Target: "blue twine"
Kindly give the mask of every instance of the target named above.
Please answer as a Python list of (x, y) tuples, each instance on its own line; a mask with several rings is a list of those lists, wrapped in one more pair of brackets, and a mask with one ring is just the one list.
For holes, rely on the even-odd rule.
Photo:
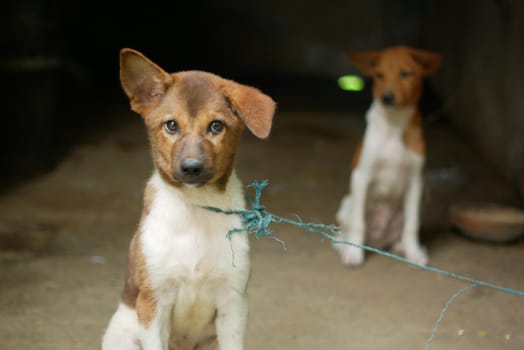
[(273, 223), (282, 223), (291, 225), (312, 233), (320, 235), (322, 238), (330, 240), (332, 243), (349, 245), (355, 247), (387, 257), (417, 268), (446, 276), (458, 280), (469, 283), (469, 285), (453, 295), (448, 301), (442, 310), (440, 316), (426, 345), (425, 349), (428, 350), (441, 322), (451, 303), (462, 294), (474, 287), (479, 286), (492, 289), (519, 297), (524, 297), (524, 291), (517, 290), (478, 280), (441, 269), (416, 263), (405, 258), (376, 248), (348, 241), (336, 239), (335, 235), (341, 235), (338, 226), (303, 222), (301, 218), (296, 214), (296, 220), (292, 220), (275, 215), (267, 211), (266, 207), (260, 204), (261, 195), (264, 188), (268, 186), (268, 181), (264, 180), (261, 182), (255, 181), (247, 187), (254, 188), (255, 194), (255, 199), (248, 201), (251, 209), (243, 210), (223, 210), (219, 208), (211, 207), (204, 207), (207, 209), (219, 213), (230, 215), (238, 215), (243, 219), (244, 226), (239, 228), (234, 228), (228, 231), (227, 236), (230, 239), (232, 234), (240, 232), (246, 232), (254, 236), (258, 239), (265, 238), (269, 238), (278, 241), (286, 250), (286, 246), (284, 241), (274, 236), (269, 227)]
[(448, 300), (444, 307), (441, 311), (440, 315), (435, 325), (431, 335), (427, 341), (426, 343), (425, 350), (429, 350), (433, 339), (434, 338), (443, 319), (451, 303), (453, 302), (460, 296), (471, 289), (476, 287), (478, 286), (474, 284), (470, 284), (457, 292)]

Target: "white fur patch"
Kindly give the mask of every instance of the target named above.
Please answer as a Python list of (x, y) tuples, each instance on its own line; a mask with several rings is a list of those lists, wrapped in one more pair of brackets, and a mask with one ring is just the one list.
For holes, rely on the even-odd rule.
[(193, 188), (176, 188), (166, 184), (156, 172), (149, 181), (157, 193), (151, 205), (149, 215), (144, 219), (140, 240), (142, 250), (147, 266), (151, 287), (160, 303), (171, 309), (172, 336), (185, 338), (198, 342), (208, 338), (216, 332), (209, 327), (224, 299), (234, 299), (243, 296), (249, 275), (249, 248), (247, 233), (234, 233), (229, 240), (226, 235), (230, 229), (241, 227), (242, 223), (238, 216), (211, 212), (202, 206), (211, 206), (223, 209), (244, 209), (244, 201), (241, 184), (236, 175), (232, 174), (224, 192), (208, 186)]
[(102, 350), (141, 350), (140, 343), (138, 337), (138, 323), (136, 311), (122, 303), (120, 303), (116, 311), (112, 317), (108, 327), (104, 335), (102, 343)]

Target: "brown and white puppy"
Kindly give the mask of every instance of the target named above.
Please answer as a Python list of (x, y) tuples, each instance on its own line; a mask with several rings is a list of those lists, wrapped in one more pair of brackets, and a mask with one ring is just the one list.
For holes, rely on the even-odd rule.
[[(337, 220), (345, 239), (358, 244), (366, 243), (379, 248), (385, 248), (397, 242), (396, 248), (404, 253), (409, 260), (425, 265), (428, 261), (426, 251), (419, 243), (418, 233), (419, 227), (419, 210), (423, 184), (422, 173), (425, 160), (425, 146), (420, 113), (417, 106), (422, 93), (423, 78), (436, 72), (441, 62), (441, 55), (437, 53), (400, 46), (395, 46), (380, 51), (360, 52), (349, 54), (350, 61), (365, 75), (373, 78), (373, 102), (366, 115), (367, 125), (363, 141), (353, 159), (349, 193), (343, 198), (337, 214)], [(358, 265), (364, 262), (364, 252), (359, 248), (338, 244), (334, 246), (340, 254), (343, 264), (348, 265)]]
[(103, 338), (102, 350), (168, 350), (211, 349), (242, 350), (247, 316), (246, 289), (250, 270), (248, 236), (244, 233), (235, 233), (229, 240), (226, 236), (228, 230), (241, 226), (241, 218), (212, 212), (202, 206), (211, 206), (227, 209), (244, 208), (243, 190), (233, 166), (238, 141), (245, 124), (257, 137), (266, 138), (269, 134), (275, 107), (273, 100), (256, 89), (202, 71), (188, 71), (169, 74), (138, 52), (130, 49), (122, 49), (120, 56), (120, 77), (123, 88), (130, 100), (131, 108), (142, 116), (147, 127), (155, 169), (145, 189), (143, 213), (138, 229), (131, 242), (125, 284), (119, 305), (111, 320)]

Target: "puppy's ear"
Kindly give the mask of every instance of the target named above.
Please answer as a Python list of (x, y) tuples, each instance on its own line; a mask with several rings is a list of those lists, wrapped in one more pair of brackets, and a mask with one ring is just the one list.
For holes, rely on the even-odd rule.
[(438, 69), (442, 61), (442, 55), (438, 53), (430, 51), (415, 49), (411, 49), (410, 54), (415, 61), (423, 68), (424, 75), (433, 75)]
[(155, 108), (162, 99), (173, 80), (172, 76), (167, 73), (139, 52), (132, 49), (125, 48), (120, 51), (120, 78), (123, 89), (129, 98), (132, 110), (144, 116), (148, 114), (153, 108)]
[(251, 132), (256, 136), (263, 139), (268, 137), (271, 129), (273, 116), (276, 108), (276, 104), (272, 99), (255, 88), (239, 84), (230, 80), (226, 80), (223, 88), (224, 94), (229, 102), (232, 109), (242, 120)]
[(360, 52), (348, 53), (347, 57), (356, 67), (364, 76), (372, 76), (375, 67), (379, 59), (380, 55), (380, 51), (364, 51)]

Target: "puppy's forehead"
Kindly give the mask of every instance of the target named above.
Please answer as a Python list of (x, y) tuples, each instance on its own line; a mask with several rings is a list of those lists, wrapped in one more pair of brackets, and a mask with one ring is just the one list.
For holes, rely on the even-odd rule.
[(392, 48), (383, 50), (380, 56), (378, 63), (379, 66), (393, 66), (406, 65), (406, 64), (410, 65), (415, 63), (408, 50), (401, 48)]
[(188, 114), (191, 116), (196, 116), (203, 109), (220, 103), (225, 104), (225, 100), (223, 95), (218, 86), (217, 82), (218, 78), (208, 73), (195, 71), (179, 73), (174, 75), (176, 77), (175, 84), (176, 93), (179, 101), (184, 104)]

